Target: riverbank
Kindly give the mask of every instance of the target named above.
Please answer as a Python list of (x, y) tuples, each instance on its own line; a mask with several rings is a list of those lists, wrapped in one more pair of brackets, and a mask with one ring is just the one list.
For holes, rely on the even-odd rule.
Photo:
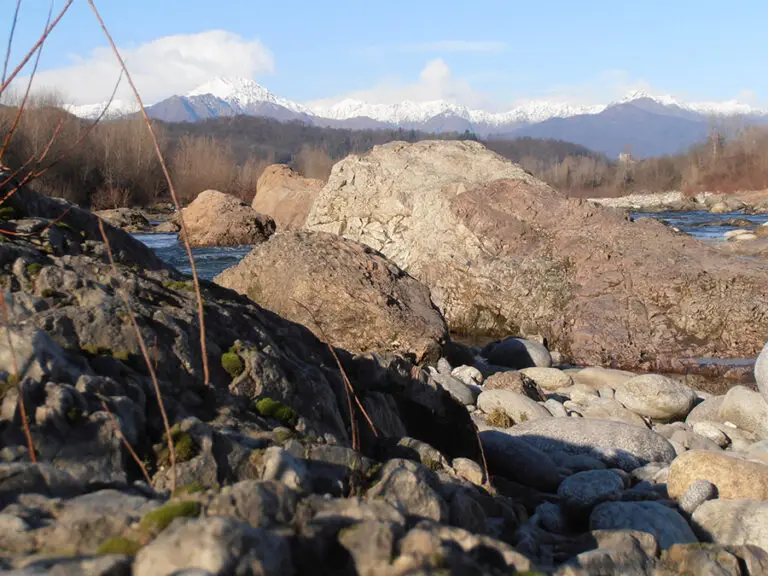
[(755, 214), (761, 214), (768, 213), (768, 189), (762, 190), (736, 192), (731, 194), (720, 194), (712, 192), (704, 192), (693, 195), (686, 194), (681, 191), (674, 191), (640, 194), (632, 194), (620, 197), (594, 198), (588, 198), (588, 201), (604, 206), (646, 212), (677, 211), (706, 211), (715, 213), (732, 212), (743, 212)]

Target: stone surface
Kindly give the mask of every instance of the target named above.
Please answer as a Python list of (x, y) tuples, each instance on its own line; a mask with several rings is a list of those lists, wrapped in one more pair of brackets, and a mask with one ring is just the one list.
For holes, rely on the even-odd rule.
[(214, 190), (207, 190), (200, 193), (182, 212), (191, 246), (226, 246), (258, 244), (268, 239), (275, 232), (275, 222), (271, 217), (258, 213), (245, 203), (230, 195)]
[(481, 353), (489, 362), (496, 365), (519, 369), (534, 367), (546, 368), (552, 366), (552, 359), (546, 347), (538, 342), (522, 338), (506, 338), (506, 339), (488, 344)]
[(133, 569), (135, 576), (162, 576), (179, 573), (187, 569), (203, 570), (215, 574), (282, 575), (294, 573), (288, 540), (278, 534), (244, 524), (231, 519), (214, 517), (200, 520), (177, 520), (138, 553)]
[(686, 418), (686, 423), (691, 424), (702, 421), (715, 422), (722, 422), (719, 415), (720, 408), (726, 396), (722, 395), (720, 396), (714, 396), (704, 400), (696, 405), (691, 411)]
[(624, 383), (617, 389), (615, 398), (628, 409), (640, 415), (659, 421), (665, 421), (683, 420), (693, 408), (696, 396), (691, 388), (673, 379), (658, 374), (647, 374), (634, 377)]
[(451, 375), (462, 382), (466, 385), (482, 385), (484, 378), (482, 372), (473, 366), (463, 365), (452, 369)]
[(567, 514), (578, 518), (587, 516), (595, 506), (603, 502), (617, 499), (624, 487), (623, 479), (617, 474), (609, 470), (592, 470), (577, 473), (565, 479), (560, 485), (557, 492), (560, 502)]
[(651, 462), (670, 463), (675, 457), (674, 450), (668, 441), (661, 436), (650, 430), (621, 422), (596, 419), (550, 418), (527, 422), (506, 430), (506, 434), (524, 440), (543, 452), (559, 452), (588, 455), (601, 461), (607, 465), (629, 471)]
[(545, 396), (542, 390), (535, 381), (529, 378), (519, 371), (502, 371), (489, 376), (485, 381), (482, 389), (486, 391), (495, 390), (504, 390), (527, 396), (529, 398), (535, 401), (545, 401)]
[[(429, 290), (380, 254), (363, 245), (329, 234), (300, 231), (275, 234), (269, 241), (258, 246), (237, 265), (216, 276), (215, 282), (249, 296), (255, 302), (290, 320), (303, 324), (333, 345), (357, 352), (399, 352), (412, 355), (418, 362), (428, 356), (437, 361), (441, 346), (448, 336), (445, 321), (430, 300)], [(285, 254), (291, 254), (290, 264), (286, 265)]]
[(556, 368), (542, 367), (531, 367), (520, 370), (521, 373), (531, 379), (541, 388), (552, 391), (568, 387), (573, 385), (573, 380), (570, 375)]
[(257, 181), (255, 194), (251, 206), (256, 212), (267, 215), (274, 219), (278, 230), (298, 229), (303, 227), (312, 204), (315, 198), (325, 183), (321, 180), (303, 177), (286, 165), (282, 164), (274, 164), (266, 167)]
[[(755, 380), (759, 390), (768, 403), (768, 343), (766, 343), (755, 362), (754, 372)], [(768, 235), (768, 227), (761, 226), (760, 229), (766, 230), (766, 235)]]
[(632, 372), (605, 368), (600, 366), (589, 366), (582, 369), (576, 370), (571, 373), (574, 383), (578, 383), (590, 386), (595, 389), (605, 388), (606, 387), (616, 389), (632, 378), (637, 375)]
[(688, 488), (680, 500), (679, 506), (681, 510), (687, 514), (693, 514), (698, 507), (705, 502), (716, 498), (718, 494), (716, 486), (707, 480), (699, 479), (690, 484)]
[[(429, 286), (434, 300), (452, 326), (486, 332), (543, 334), (552, 349), (568, 350), (573, 359), (594, 365), (604, 364), (607, 350), (616, 366), (659, 372), (684, 369), (681, 357), (742, 357), (757, 354), (768, 332), (768, 304), (762, 296), (768, 281), (768, 262), (756, 259), (748, 264), (676, 232), (647, 217), (631, 221), (626, 213), (563, 196), (477, 142), (424, 141), (412, 144), (394, 142), (376, 147), (364, 156), (351, 155), (334, 166), (328, 182), (315, 201), (307, 220), (307, 228), (337, 233), (374, 247)], [(702, 335), (723, 332), (717, 340)]]
[(674, 510), (655, 502), (606, 502), (597, 506), (593, 511), (590, 517), (590, 529), (613, 530), (620, 530), (627, 529), (650, 533), (655, 537), (661, 549), (666, 549), (675, 544), (694, 543), (698, 541), (693, 531), (684, 518)]
[(645, 420), (638, 414), (626, 408), (619, 402), (615, 400), (599, 397), (593, 397), (583, 404), (581, 411), (582, 415), (587, 418), (594, 418), (611, 420), (623, 422), (642, 427), (647, 428)]
[(735, 545), (756, 545), (768, 551), (768, 502), (748, 499), (717, 499), (702, 503), (693, 514), (693, 522), (702, 540), (720, 544)]
[(751, 498), (768, 501), (768, 465), (750, 461), (722, 452), (691, 450), (678, 457), (671, 465), (667, 484), (670, 497), (681, 498), (692, 484), (697, 480), (707, 480), (716, 486), (720, 498), (729, 499)]
[(516, 424), (543, 418), (548, 419), (552, 417), (549, 411), (544, 407), (527, 396), (507, 390), (485, 390), (477, 397), (477, 407), (487, 414), (490, 414), (496, 410), (502, 410)]
[(753, 391), (743, 386), (733, 386), (725, 396), (718, 413), (721, 421), (731, 422), (739, 428), (753, 433), (764, 439), (768, 439), (768, 402), (762, 394)]
[(545, 452), (534, 447), (523, 439), (517, 438), (499, 430), (488, 429), (481, 430), (479, 435), (485, 452), (491, 474), (497, 474), (521, 484), (545, 491), (555, 491), (564, 477), (564, 471)]

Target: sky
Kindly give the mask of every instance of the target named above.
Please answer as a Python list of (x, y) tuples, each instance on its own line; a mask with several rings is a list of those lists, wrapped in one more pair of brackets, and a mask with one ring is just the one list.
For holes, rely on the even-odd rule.
[[(638, 89), (691, 102), (735, 100), (768, 109), (768, 48), (764, 42), (768, 3), (764, 0), (646, 0), (642, 1), (564, 0), (475, 0), (471, 2), (420, 0), (389, 0), (385, 2), (296, 0), (285, 2), (257, 0), (95, 0), (147, 104), (175, 94), (183, 94), (215, 76), (240, 76), (256, 80), (275, 94), (302, 103), (332, 103), (348, 96), (379, 103), (444, 99), (473, 108), (500, 111), (534, 99), (581, 104), (605, 104)], [(55, 89), (68, 104), (88, 104), (107, 100), (118, 77), (118, 67), (86, 0), (76, 0), (45, 44), (35, 82), (37, 89)], [(22, 0), (9, 67), (13, 68), (44, 28), (50, 0)], [(2, 0), (0, 51), (5, 52), (15, 0)], [(54, 0), (54, 14), (66, 3)], [(18, 78), (30, 73), (31, 62)], [(119, 97), (127, 97), (123, 85)]]

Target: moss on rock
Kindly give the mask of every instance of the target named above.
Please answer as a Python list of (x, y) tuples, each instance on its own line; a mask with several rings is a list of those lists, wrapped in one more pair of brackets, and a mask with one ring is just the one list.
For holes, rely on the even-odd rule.
[(233, 378), (235, 378), (243, 373), (244, 367), (243, 362), (235, 350), (232, 348), (227, 352), (221, 355), (221, 364), (225, 371)]
[(260, 415), (265, 417), (274, 418), (280, 421), (283, 425), (291, 427), (295, 426), (299, 417), (291, 407), (285, 405), (280, 402), (269, 397), (259, 399), (256, 403), (256, 409)]
[(108, 539), (101, 544), (96, 551), (96, 554), (101, 554), (105, 555), (110, 554), (119, 554), (129, 556), (135, 556), (142, 546), (139, 542), (128, 538), (117, 536)]
[(201, 507), (200, 503), (195, 501), (181, 501), (177, 502), (170, 502), (146, 514), (142, 519), (140, 523), (140, 527), (142, 531), (156, 534), (161, 532), (175, 519), (181, 517), (194, 517), (199, 515)]

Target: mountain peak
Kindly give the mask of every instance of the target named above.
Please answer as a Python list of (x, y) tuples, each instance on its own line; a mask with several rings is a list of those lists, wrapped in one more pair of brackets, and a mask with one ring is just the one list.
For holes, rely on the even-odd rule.
[(289, 100), (278, 97), (252, 79), (237, 77), (224, 77), (218, 76), (187, 93), (187, 97), (191, 98), (209, 95), (224, 101), (231, 105), (245, 109), (250, 106), (265, 103), (280, 106), (299, 114), (311, 113), (307, 108)]

